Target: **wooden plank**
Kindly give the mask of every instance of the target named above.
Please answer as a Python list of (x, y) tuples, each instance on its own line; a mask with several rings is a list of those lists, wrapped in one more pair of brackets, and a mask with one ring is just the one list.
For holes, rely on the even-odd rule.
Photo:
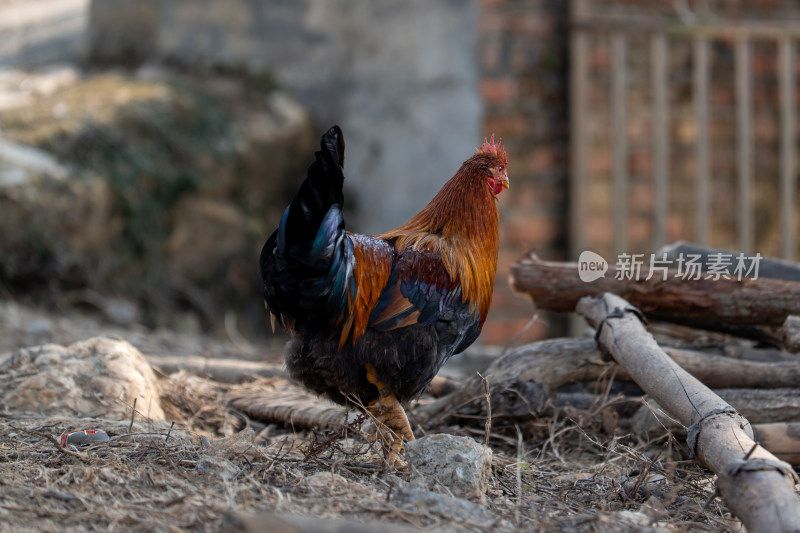
[[(587, 111), (590, 68), (589, 63), (589, 30), (573, 29), (570, 33), (570, 164), (569, 189), (569, 251), (571, 259), (577, 261), (581, 252), (587, 249), (586, 236), (588, 206), (586, 200), (589, 178), (587, 171), (589, 148), (587, 134)], [(578, 20), (588, 12), (589, 7), (588, 0), (573, 0), (570, 4), (570, 21)], [(575, 335), (586, 328), (585, 322), (576, 313), (570, 313), (568, 328), (571, 333)]]
[[(588, 62), (589, 48), (589, 37), (584, 30), (571, 31), (570, 42), (571, 49), (570, 72), (570, 148), (569, 203), (569, 213), (570, 257), (576, 261), (585, 246), (586, 216), (587, 212), (586, 193), (588, 185), (587, 169), (586, 164), (587, 160), (586, 115), (586, 106), (588, 95), (589, 66)], [(572, 17), (580, 16), (586, 8), (584, 0), (577, 0), (572, 5)]]
[(628, 246), (628, 179), (627, 164), (628, 150), (626, 128), (626, 39), (624, 33), (616, 33), (611, 36), (612, 71), (611, 82), (611, 110), (612, 116), (610, 137), (612, 145), (613, 219), (613, 229), (614, 251), (617, 255), (626, 251)]
[(754, 251), (754, 232), (752, 199), (753, 155), (752, 116), (753, 112), (750, 67), (751, 45), (747, 37), (737, 40), (735, 51), (735, 68), (737, 115), (736, 127), (737, 131), (737, 169), (738, 173), (737, 204), (738, 235), (739, 249), (748, 253)]
[(691, 38), (700, 34), (711, 40), (724, 40), (733, 41), (740, 38), (746, 38), (750, 40), (776, 40), (785, 37), (800, 39), (800, 27), (795, 20), (788, 18), (781, 20), (747, 21), (725, 20), (723, 24), (677, 24), (673, 17), (610, 13), (606, 11), (601, 14), (574, 18), (571, 23), (573, 29), (590, 30), (597, 33), (610, 33), (623, 31), (629, 34), (637, 34), (663, 32), (670, 36), (685, 38)]
[(694, 75), (693, 79), (695, 115), (697, 124), (696, 133), (696, 186), (695, 209), (695, 241), (700, 244), (709, 244), (710, 226), (710, 143), (709, 120), (709, 52), (708, 40), (702, 36), (696, 36), (694, 42)]
[(668, 96), (669, 92), (667, 67), (668, 45), (666, 36), (661, 32), (651, 35), (651, 80), (653, 100), (652, 106), (653, 120), (653, 164), (654, 220), (653, 249), (657, 249), (668, 243), (667, 225), (669, 213), (670, 198), (669, 193), (669, 162), (668, 157), (669, 149)]
[(797, 147), (796, 136), (795, 73), (795, 58), (794, 45), (790, 37), (786, 36), (779, 41), (778, 68), (779, 66), (781, 114), (780, 169), (780, 217), (781, 239), (781, 255), (784, 259), (793, 260), (795, 255), (795, 249), (794, 212), (796, 208), (796, 188), (795, 184), (796, 170), (796, 151)]

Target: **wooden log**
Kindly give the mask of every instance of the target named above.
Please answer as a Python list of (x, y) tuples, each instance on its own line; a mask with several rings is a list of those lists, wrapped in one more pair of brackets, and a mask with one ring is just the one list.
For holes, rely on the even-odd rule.
[(794, 491), (796, 476), (791, 467), (754, 442), (749, 423), (728, 404), (670, 359), (643, 326), (639, 312), (623, 299), (613, 294), (602, 294), (595, 298), (587, 297), (580, 300), (576, 310), (598, 329), (598, 342), (602, 349), (627, 369), (638, 385), (680, 422), (689, 428), (689, 447), (703, 463), (717, 474), (719, 492), (733, 514), (741, 520), (749, 531), (795, 531), (800, 529), (800, 497)]
[(754, 424), (753, 428), (755, 439), (779, 458), (793, 465), (800, 465), (800, 422), (794, 422), (790, 423)]
[(515, 292), (530, 296), (537, 308), (556, 311), (572, 311), (580, 298), (607, 292), (618, 294), (628, 300), (653, 320), (660, 320), (715, 330), (728, 330), (734, 325), (739, 332), (757, 325), (779, 328), (788, 315), (800, 314), (800, 282), (761, 278), (723, 279), (682, 279), (674, 276), (675, 271), (669, 272), (665, 281), (660, 272), (648, 279), (648, 269), (643, 267), (638, 279), (618, 279), (616, 270), (612, 265), (603, 277), (591, 282), (580, 281), (578, 263), (566, 263), (542, 261), (534, 253), (511, 266), (510, 283)]
[(689, 326), (672, 323), (655, 321), (648, 324), (648, 329), (653, 335), (662, 347), (680, 348), (721, 355), (730, 358), (766, 362), (796, 362), (800, 361), (797, 354), (779, 347), (770, 347), (721, 332), (697, 329)]
[(800, 361), (793, 361), (774, 363), (769, 363), (737, 359), (695, 351), (670, 348), (663, 349), (674, 361), (707, 386), (713, 388), (787, 388), (800, 386)]
[(800, 382), (795, 382), (793, 388), (759, 389), (715, 389), (715, 392), (744, 416), (753, 424), (776, 422), (800, 422)]
[[(560, 385), (575, 381), (593, 381), (605, 369), (609, 367), (609, 363), (601, 359), (591, 340), (583, 339), (562, 338), (534, 343), (500, 358), (490, 365), (485, 374), (490, 388), (490, 401), (494, 417), (522, 419), (536, 417), (544, 412), (549, 394)], [(413, 420), (424, 427), (431, 428), (446, 424), (454, 418), (482, 420), (486, 413), (483, 382), (478, 375), (472, 375), (455, 391), (432, 402), (416, 406), (410, 414)]]
[[(484, 373), (490, 387), (493, 417), (513, 419), (519, 421), (547, 415), (547, 398), (560, 387), (577, 382), (592, 382), (604, 376), (614, 376), (616, 380), (630, 381), (631, 377), (625, 368), (603, 359), (593, 339), (560, 338), (543, 341), (524, 346), (493, 362)], [(682, 367), (710, 387), (719, 388), (793, 387), (800, 383), (800, 362), (763, 363), (736, 359), (694, 351), (665, 347), (666, 352)], [(417, 406), (413, 411), (414, 420), (425, 426), (437, 426), (458, 418), (479, 418), (485, 416), (482, 382), (476, 375), (464, 381), (455, 391), (427, 404)]]
[(794, 315), (790, 315), (785, 320), (781, 329), (781, 334), (784, 347), (791, 352), (800, 353), (800, 316)]
[(456, 390), (460, 387), (460, 383), (458, 380), (448, 377), (437, 375), (433, 379), (429, 385), (426, 392), (436, 398), (442, 397)]
[(183, 371), (210, 378), (223, 383), (237, 383), (247, 378), (258, 377), (265, 377), (286, 378), (286, 373), (281, 366), (252, 361), (232, 359), (218, 359), (195, 356), (169, 356), (147, 355), (146, 359), (150, 364), (166, 374), (170, 374)]
[[(230, 406), (241, 411), (254, 419), (266, 422), (278, 423), (298, 428), (333, 430), (354, 424), (362, 417), (362, 413), (356, 409), (349, 409), (314, 395), (306, 390), (284, 380), (272, 379), (251, 382), (233, 386), (225, 396), (225, 402)], [(565, 393), (552, 396), (542, 408), (543, 413), (550, 415), (570, 409), (589, 409), (599, 400), (596, 395), (584, 393)], [(629, 416), (640, 403), (640, 398), (622, 397), (614, 400), (609, 406)], [(367, 427), (372, 423), (366, 422)]]
[[(713, 389), (715, 393), (734, 408), (752, 424), (791, 423), (800, 423), (800, 388), (779, 388), (777, 389)], [(675, 423), (653, 399), (647, 397), (631, 419), (632, 430), (638, 434), (651, 437), (663, 434), (668, 431), (685, 430), (684, 426)], [(765, 445), (770, 451), (774, 451)]]
[[(678, 261), (681, 256), (685, 258), (694, 256), (702, 267), (703, 272), (707, 272), (714, 256), (721, 254), (734, 257), (740, 253), (737, 251), (711, 248), (683, 241), (679, 241), (662, 247), (655, 253), (657, 258), (665, 257), (672, 262)], [(762, 278), (769, 278), (800, 282), (800, 264), (791, 261), (770, 257), (763, 257), (759, 262), (758, 276)]]
[(279, 379), (262, 380), (233, 386), (226, 396), (226, 403), (255, 419), (267, 422), (275, 422), (297, 427), (323, 429), (337, 429), (355, 422), (362, 414), (354, 409), (349, 409), (319, 397), (308, 391), (285, 380)]
[[(800, 466), (800, 422), (782, 422), (756, 423), (752, 424), (754, 440), (781, 460), (796, 466)], [(668, 415), (649, 397), (631, 418), (631, 431), (645, 439), (656, 438), (672, 432), (678, 438), (686, 436), (686, 428)]]

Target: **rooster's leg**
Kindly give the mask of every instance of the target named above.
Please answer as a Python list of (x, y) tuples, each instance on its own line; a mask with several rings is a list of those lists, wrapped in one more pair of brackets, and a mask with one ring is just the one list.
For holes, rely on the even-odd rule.
[[(367, 380), (379, 390), (379, 397), (369, 403), (369, 409), (376, 419), (383, 424), (391, 431), (389, 448), (388, 461), (390, 465), (395, 465), (404, 438), (408, 441), (415, 441), (406, 413), (393, 393), (390, 393), (378, 377), (374, 367), (366, 364)], [(380, 434), (380, 427), (377, 432)]]

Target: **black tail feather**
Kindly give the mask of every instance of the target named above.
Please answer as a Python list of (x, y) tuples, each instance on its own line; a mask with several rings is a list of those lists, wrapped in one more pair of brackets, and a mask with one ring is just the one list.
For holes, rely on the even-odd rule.
[(316, 159), (309, 167), (306, 178), (284, 214), (279, 230), (278, 245), (282, 254), (287, 251), (285, 247), (293, 244), (308, 243), (314, 239), (318, 228), (331, 206), (335, 204), (342, 206), (344, 201), (342, 189), (344, 178), (343, 168), (344, 154), (344, 141), (342, 132), (339, 126), (333, 126), (321, 137), (320, 150), (315, 153)]
[(344, 158), (345, 146), (343, 134), (341, 128), (337, 125), (333, 125), (326, 134), (322, 136), (321, 143), (321, 147), (325, 148), (327, 153), (331, 155), (333, 161), (337, 163), (339, 167), (344, 167)]
[(344, 201), (342, 188), (344, 179), (343, 167), (345, 146), (342, 130), (334, 125), (321, 137), (320, 150), (315, 153), (316, 159), (309, 167), (306, 178), (283, 215), (278, 228), (267, 241), (262, 250), (260, 261), (261, 271), (265, 286), (265, 298), (272, 313), (288, 316), (299, 323), (314, 320), (313, 315), (323, 309), (328, 313), (339, 314), (350, 282), (352, 246), (345, 234), (341, 209)]

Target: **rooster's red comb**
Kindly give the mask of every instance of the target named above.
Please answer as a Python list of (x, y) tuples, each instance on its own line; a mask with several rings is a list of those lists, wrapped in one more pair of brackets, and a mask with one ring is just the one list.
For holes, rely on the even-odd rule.
[(494, 142), (494, 134), (492, 134), (491, 139), (484, 139), (484, 143), (480, 149), (476, 150), (477, 153), (491, 155), (498, 158), (504, 165), (508, 165), (508, 161), (505, 149), (501, 144), (502, 139), (498, 139), (497, 143)]

